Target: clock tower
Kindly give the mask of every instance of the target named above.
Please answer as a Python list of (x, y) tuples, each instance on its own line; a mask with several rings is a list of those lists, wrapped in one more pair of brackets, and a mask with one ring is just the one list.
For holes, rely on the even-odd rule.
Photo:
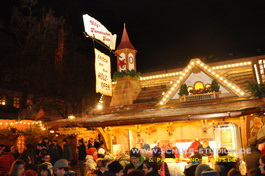
[(129, 39), (128, 34), (124, 23), (124, 28), (122, 36), (121, 42), (117, 48), (115, 52), (115, 53), (117, 57), (117, 71), (119, 72), (124, 71), (135, 70), (136, 72), (136, 55), (137, 51), (131, 43)]

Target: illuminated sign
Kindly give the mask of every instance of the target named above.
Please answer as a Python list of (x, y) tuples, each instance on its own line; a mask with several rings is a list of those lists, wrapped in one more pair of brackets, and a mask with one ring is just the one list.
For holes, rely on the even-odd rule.
[(112, 33), (108, 31), (104, 25), (103, 25), (98, 21), (94, 18), (88, 15), (88, 14), (84, 14), (83, 17), (85, 31), (89, 37), (94, 38), (101, 41), (102, 42), (112, 50), (115, 50), (116, 43), (116, 39), (117, 35), (116, 34), (112, 35)]
[(111, 72), (111, 68), (110, 57), (99, 51), (100, 50), (95, 49), (95, 64), (96, 82), (96, 92), (99, 93), (109, 96), (112, 96), (112, 91)]

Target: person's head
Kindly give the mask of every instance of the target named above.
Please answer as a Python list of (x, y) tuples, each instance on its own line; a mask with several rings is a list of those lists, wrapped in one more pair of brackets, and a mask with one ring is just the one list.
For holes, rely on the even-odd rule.
[(58, 141), (57, 140), (53, 140), (52, 142), (54, 145), (55, 147), (58, 143)]
[(202, 155), (198, 153), (195, 153), (195, 154), (191, 156), (190, 161), (191, 159), (192, 164), (200, 164), (202, 159)]
[(63, 144), (67, 143), (67, 139), (63, 139), (62, 142)]
[(203, 148), (207, 148), (209, 145), (209, 141), (207, 140), (203, 140), (202, 144)]
[(233, 168), (231, 169), (230, 169), (227, 175), (228, 176), (242, 176), (239, 170), (234, 168)]
[(115, 176), (123, 176), (123, 168), (121, 164), (117, 161), (112, 161), (114, 162), (111, 162), (108, 166), (109, 171), (115, 174)]
[(10, 146), (6, 146), (4, 149), (5, 154), (6, 153), (10, 153), (11, 151), (11, 147)]
[(110, 170), (108, 169), (108, 165), (112, 162), (112, 160), (106, 159), (102, 159), (100, 163), (98, 165), (100, 170), (105, 172), (106, 171)]
[(157, 146), (151, 149), (153, 157), (160, 157), (161, 155), (161, 148)]
[(20, 159), (18, 159), (14, 161), (11, 167), (9, 174), (11, 176), (21, 176), (23, 175), (25, 171), (25, 167), (26, 163), (22, 160)]
[(44, 144), (43, 143), (39, 143), (38, 142), (37, 147), (38, 150), (42, 150), (44, 148)]
[(36, 171), (32, 170), (28, 170), (22, 175), (25, 176), (37, 176), (38, 174)]
[(62, 176), (67, 173), (69, 168), (68, 163), (69, 162), (65, 159), (61, 159), (57, 161), (56, 161), (53, 168), (54, 169), (54, 173), (58, 176)]
[(156, 161), (152, 160), (153, 161), (145, 160), (143, 163), (143, 170), (145, 173), (146, 174), (151, 173), (149, 172), (153, 172), (158, 173), (158, 166)]
[(43, 138), (43, 142), (48, 143), (48, 139), (49, 138), (45, 137)]
[(145, 172), (144, 171), (139, 169), (136, 169), (132, 171), (128, 174), (126, 175), (131, 176), (144, 176), (145, 174)]
[(222, 147), (218, 150), (218, 155), (221, 156), (227, 156), (229, 152), (228, 151), (226, 148)]
[(133, 165), (137, 165), (140, 163), (141, 153), (140, 155), (140, 150), (137, 148), (132, 148), (130, 152), (130, 160)]
[(93, 147), (92, 147), (88, 149), (87, 152), (88, 155), (95, 155), (93, 156), (97, 155), (97, 149)]
[(38, 169), (38, 175), (41, 176), (52, 176), (53, 174), (52, 168), (53, 170), (53, 168), (51, 163), (46, 162), (42, 164), (41, 164)]
[(12, 154), (13, 153), (17, 153), (18, 151), (17, 147), (16, 146), (12, 146), (10, 150)]
[(50, 162), (51, 158), (50, 154), (46, 153), (45, 153), (42, 158), (43, 162)]
[(257, 145), (257, 141), (256, 137), (253, 137), (248, 139), (248, 143), (250, 147), (255, 147)]
[(196, 167), (195, 176), (201, 176), (202, 171), (203, 171), (210, 168), (210, 166), (206, 164), (200, 164)]
[(219, 175), (217, 171), (210, 168), (211, 169), (207, 169), (203, 171), (202, 170), (201, 176), (219, 176)]
[(84, 141), (81, 139), (79, 140), (78, 141), (78, 145), (81, 146), (79, 145), (84, 145)]
[(265, 174), (265, 155), (262, 155), (259, 160), (259, 165), (260, 163), (259, 167), (262, 174)]
[(250, 175), (253, 176), (260, 176), (261, 174), (261, 172), (259, 168), (254, 168), (250, 170)]

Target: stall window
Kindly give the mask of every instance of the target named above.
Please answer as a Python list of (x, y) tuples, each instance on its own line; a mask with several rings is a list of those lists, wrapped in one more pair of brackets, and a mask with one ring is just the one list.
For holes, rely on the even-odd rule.
[(211, 84), (206, 84), (205, 87), (206, 89), (211, 88)]
[(190, 92), (194, 89), (193, 88), (192, 86), (188, 86), (188, 92)]
[(265, 79), (265, 60), (259, 60), (258, 62), (259, 64), (260, 72), (262, 80), (263, 82)]
[(204, 84), (201, 82), (199, 81), (194, 84), (194, 88), (195, 90), (204, 89)]
[(14, 97), (13, 106), (16, 108), (20, 108), (20, 98), (16, 97)]

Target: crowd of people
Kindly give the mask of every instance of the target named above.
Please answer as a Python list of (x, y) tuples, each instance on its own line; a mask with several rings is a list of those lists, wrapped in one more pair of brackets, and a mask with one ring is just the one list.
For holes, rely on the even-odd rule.
[[(165, 158), (176, 158), (180, 157), (177, 148), (164, 148), (157, 145), (151, 149), (143, 150), (140, 148), (133, 148), (127, 153), (121, 151), (117, 151), (115, 156), (108, 152), (104, 147), (103, 143), (92, 139), (85, 143), (83, 139), (78, 140), (76, 151), (78, 158), (78, 167), (75, 167), (75, 171), (71, 170), (74, 164), (73, 161), (72, 147), (67, 139), (63, 139), (59, 144), (57, 140), (51, 140), (45, 138), (35, 147), (28, 144), (23, 152), (19, 153), (16, 146), (8, 146), (0, 145), (0, 176), (72, 176), (78, 175), (83, 176), (160, 176), (171, 176), (175, 175), (184, 176), (241, 176), (238, 159), (229, 155), (229, 151), (225, 148), (220, 148), (218, 152), (218, 158), (212, 168), (206, 163), (201, 161), (203, 156), (212, 157), (213, 150), (208, 145), (201, 145), (199, 141), (194, 141), (187, 150), (193, 152), (185, 154), (189, 159), (185, 167), (184, 171), (173, 171), (169, 162), (166, 162)], [(257, 141), (250, 138), (249, 143), (251, 151), (245, 155), (246, 165), (248, 171), (248, 175), (255, 176), (265, 175), (265, 156), (257, 147)], [(178, 160), (173, 161), (178, 162)]]

